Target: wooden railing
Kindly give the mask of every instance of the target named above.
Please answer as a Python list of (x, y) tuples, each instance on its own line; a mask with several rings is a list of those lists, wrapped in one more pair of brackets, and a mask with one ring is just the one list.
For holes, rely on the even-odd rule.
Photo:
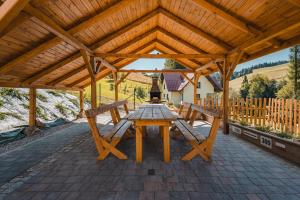
[[(245, 99), (241, 98), (229, 99), (229, 119), (235, 121), (241, 122), (247, 124), (257, 126), (268, 126), (275, 130), (279, 131), (296, 136), (300, 136), (300, 101), (292, 99), (285, 99), (263, 98)], [(223, 109), (222, 99), (213, 98), (205, 98), (198, 100), (197, 104), (201, 105), (205, 108)]]

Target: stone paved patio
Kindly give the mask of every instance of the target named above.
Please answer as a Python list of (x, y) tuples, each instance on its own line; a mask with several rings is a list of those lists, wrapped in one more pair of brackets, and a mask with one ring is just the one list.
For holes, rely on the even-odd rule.
[[(60, 145), (53, 144), (54, 139), (49, 137), (36, 141), (35, 148), (30, 144), (17, 151), (0, 156), (1, 162), (1, 174), (10, 174), (15, 169), (22, 168), (22, 170), (17, 170), (18, 176), (10, 180), (5, 179), (6, 184), (2, 183), (0, 190), (0, 199), (185, 199), (290, 199), (300, 199), (300, 168), (251, 144), (230, 135), (224, 135), (219, 132), (214, 151), (212, 163), (206, 163), (200, 157), (188, 162), (179, 161), (180, 156), (189, 150), (189, 146), (182, 140), (171, 140), (171, 156), (172, 161), (169, 165), (162, 162), (162, 143), (155, 127), (148, 128), (149, 137), (144, 140), (143, 164), (135, 165), (135, 148), (134, 139), (123, 140), (118, 147), (129, 156), (129, 161), (118, 160), (112, 156), (103, 161), (97, 161), (94, 143), (86, 131), (86, 124), (80, 123), (70, 130), (56, 135), (56, 141), (60, 141)], [(208, 133), (209, 125), (197, 121), (196, 127), (204, 133)], [(31, 160), (27, 167), (18, 166), (24, 164), (18, 160)], [(11, 159), (5, 160), (5, 155)]]

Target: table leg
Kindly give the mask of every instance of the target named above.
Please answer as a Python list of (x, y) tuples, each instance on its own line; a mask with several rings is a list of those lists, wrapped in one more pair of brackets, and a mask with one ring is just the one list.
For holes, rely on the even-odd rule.
[(169, 126), (163, 126), (162, 130), (163, 132), (163, 139), (164, 155), (164, 162), (169, 163), (170, 161), (170, 139), (169, 130)]
[(142, 135), (143, 137), (142, 132), (142, 127), (140, 126), (136, 126), (136, 163), (141, 163), (142, 161)]

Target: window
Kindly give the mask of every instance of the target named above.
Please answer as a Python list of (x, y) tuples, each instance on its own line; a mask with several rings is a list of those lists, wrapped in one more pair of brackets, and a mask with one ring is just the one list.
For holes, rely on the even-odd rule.
[(200, 94), (197, 94), (196, 98), (197, 98), (199, 101), (201, 97)]
[(201, 86), (201, 82), (199, 81), (197, 84), (197, 88), (199, 88), (200, 90)]

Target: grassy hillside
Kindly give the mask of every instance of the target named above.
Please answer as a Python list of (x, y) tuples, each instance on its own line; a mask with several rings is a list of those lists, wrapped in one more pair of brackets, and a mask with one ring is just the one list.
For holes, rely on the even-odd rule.
[[(288, 63), (284, 64), (271, 67), (259, 69), (254, 69), (252, 73), (247, 75), (248, 80), (251, 80), (253, 76), (254, 75), (261, 74), (268, 77), (270, 79), (281, 80), (287, 77), (288, 69)], [(244, 77), (240, 77), (230, 81), (229, 86), (236, 91), (239, 91)]]
[[(119, 100), (123, 100), (126, 99), (130, 102), (132, 103), (134, 98), (133, 96), (133, 92), (135, 87), (139, 87), (143, 88), (147, 95), (144, 99), (136, 99), (136, 103), (138, 104), (143, 103), (149, 98), (148, 95), (151, 86), (152, 85), (125, 79), (119, 86)], [(101, 96), (101, 103), (109, 103), (113, 101), (114, 99), (114, 83), (112, 79), (103, 79), (97, 82), (97, 96)], [(87, 87), (85, 91), (86, 96), (89, 100), (90, 98), (90, 87)]]

